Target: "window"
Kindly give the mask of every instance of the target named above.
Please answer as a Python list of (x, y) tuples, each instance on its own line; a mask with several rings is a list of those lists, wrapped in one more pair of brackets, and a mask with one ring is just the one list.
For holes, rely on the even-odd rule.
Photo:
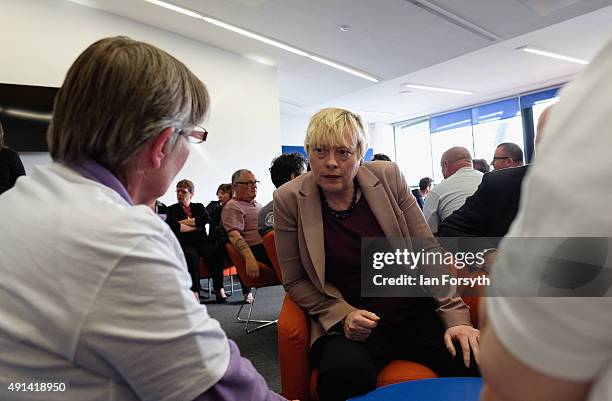
[(465, 109), (454, 112), (436, 116), (430, 119), (431, 142), (432, 146), (433, 176), (434, 182), (438, 183), (444, 179), (440, 165), (441, 158), (444, 152), (450, 148), (456, 146), (461, 146), (467, 148), (473, 155), (472, 120), (472, 109)]
[(441, 171), (440, 162), (443, 153), (450, 148), (456, 146), (461, 146), (466, 148), (473, 154), (472, 126), (470, 125), (459, 128), (436, 132), (431, 134), (432, 153), (433, 163), (433, 178), (435, 183), (441, 182), (444, 178)]
[(415, 121), (411, 124), (395, 127), (396, 160), (407, 182), (411, 186), (417, 186), (420, 179), (424, 177), (432, 177), (432, 166), (430, 137), (429, 124), (427, 119), (421, 119)]
[(522, 122), (518, 98), (513, 98), (480, 106), (473, 109), (473, 121), (474, 125), (473, 129), (474, 143), (474, 158), (484, 159), (491, 163), (497, 145), (507, 142), (516, 143), (524, 152), (524, 146)]

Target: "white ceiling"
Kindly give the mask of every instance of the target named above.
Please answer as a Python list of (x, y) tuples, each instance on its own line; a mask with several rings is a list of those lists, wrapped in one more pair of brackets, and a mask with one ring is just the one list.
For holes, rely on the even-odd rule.
[[(281, 111), (291, 114), (310, 115), (320, 107), (334, 105), (358, 111), (381, 112), (365, 115), (369, 121), (392, 121), (452, 109), (566, 81), (575, 75), (583, 66), (519, 52), (515, 48), (527, 44), (584, 59), (591, 59), (612, 35), (612, 0), (253, 0), (171, 0), (172, 3), (227, 22), (378, 77), (382, 82), (376, 84), (211, 25), (140, 0), (71, 0), (76, 2), (173, 32), (261, 61), (278, 66)], [(467, 96), (413, 90), (403, 94), (401, 84), (406, 82), (469, 90), (476, 93)], [(348, 33), (340, 31), (339, 25), (350, 25)], [(414, 3), (424, 4), (426, 9)]]

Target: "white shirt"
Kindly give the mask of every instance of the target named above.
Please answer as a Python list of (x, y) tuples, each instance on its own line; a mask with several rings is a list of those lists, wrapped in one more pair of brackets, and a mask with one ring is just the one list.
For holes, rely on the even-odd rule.
[[(1, 392), (3, 401), (14, 400), (191, 400), (215, 384), (225, 374), (229, 361), (229, 348), (227, 338), (217, 322), (209, 317), (205, 307), (198, 304), (190, 290), (191, 282), (179, 244), (167, 225), (145, 206), (132, 206), (115, 191), (59, 164), (35, 168), (30, 176), (21, 178), (15, 187), (0, 197), (0, 219), (2, 226), (0, 245), (0, 377), (4, 387)], [(66, 392), (11, 392), (6, 390), (6, 380), (19, 382), (46, 381), (67, 382)]]
[(424, 216), (432, 232), (436, 233), (438, 229), (438, 224), (463, 205), (466, 199), (475, 192), (482, 179), (483, 173), (470, 167), (463, 167), (436, 186), (431, 190), (425, 200), (423, 211)]
[[(524, 291), (523, 271), (538, 279), (542, 264), (559, 263), (550, 256), (534, 261), (533, 256), (542, 252), (540, 242), (547, 244), (550, 240), (523, 241), (521, 252), (515, 252), (511, 258), (504, 250), (513, 248), (514, 242), (510, 237), (612, 237), (612, 214), (609, 209), (612, 202), (612, 138), (609, 127), (612, 108), (612, 43), (575, 80), (560, 93), (561, 100), (553, 109), (537, 154), (537, 161), (530, 169), (523, 185), (520, 210), (506, 238), (500, 245), (501, 251), (493, 268), (492, 283), (501, 283), (498, 294), (511, 296)], [(594, 383), (588, 399), (592, 401), (612, 401), (612, 285), (609, 272), (612, 267), (612, 247), (608, 241), (607, 258), (603, 264), (602, 273), (591, 281), (608, 286), (607, 297), (579, 298), (487, 298), (487, 310), (491, 323), (503, 345), (517, 358), (536, 371), (561, 379)], [(585, 178), (589, 183), (589, 192), (587, 197), (571, 189), (584, 186)]]

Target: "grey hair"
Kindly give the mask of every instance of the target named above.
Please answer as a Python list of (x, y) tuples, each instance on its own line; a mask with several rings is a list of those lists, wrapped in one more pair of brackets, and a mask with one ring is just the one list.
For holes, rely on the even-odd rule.
[(242, 174), (247, 173), (253, 174), (252, 171), (251, 171), (247, 169), (239, 169), (232, 174), (231, 181), (232, 185), (235, 185), (237, 181), (238, 181)]
[[(63, 84), (56, 96), (52, 121), (47, 132), (47, 138), (51, 156), (55, 161), (76, 162), (86, 159), (93, 159), (118, 176), (124, 175), (128, 164), (141, 148), (155, 138), (166, 128), (172, 127), (178, 130), (200, 124), (206, 116), (210, 102), (206, 87), (185, 65), (164, 51), (154, 46), (125, 37), (113, 37), (100, 40), (89, 46), (77, 59), (70, 68)], [(167, 145), (173, 150), (180, 135), (172, 135)]]

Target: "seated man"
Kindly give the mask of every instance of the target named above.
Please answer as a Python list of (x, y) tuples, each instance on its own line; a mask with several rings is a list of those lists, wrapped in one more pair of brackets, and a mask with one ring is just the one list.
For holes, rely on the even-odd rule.
[(419, 180), (419, 188), (412, 190), (412, 193), (415, 198), (420, 209), (423, 210), (425, 200), (431, 189), (434, 180), (428, 177), (425, 177)]
[[(273, 184), (278, 188), (284, 184), (304, 173), (306, 169), (306, 159), (300, 154), (296, 152), (295, 153), (283, 154), (274, 159), (269, 170)], [(258, 221), (259, 231), (261, 235), (273, 229), (274, 222), (273, 201), (271, 201), (259, 210)]]
[(432, 233), (437, 233), (438, 229), (438, 224), (463, 205), (466, 199), (475, 192), (482, 179), (483, 174), (473, 169), (472, 164), (472, 158), (470, 153), (465, 147), (453, 147), (444, 152), (440, 162), (442, 173), (445, 180), (431, 190), (424, 204), (423, 213)]
[[(221, 215), (221, 221), (228, 235), (229, 240), (239, 254), (244, 258), (246, 265), (246, 273), (251, 277), (259, 277), (259, 268), (258, 261), (272, 268), (272, 264), (264, 248), (262, 238), (258, 231), (258, 215), (261, 205), (255, 201), (258, 182), (252, 172), (244, 168), (235, 172), (232, 176), (232, 185), (234, 192), (234, 196), (223, 208)], [(254, 299), (250, 291), (245, 296), (245, 302), (252, 303)]]
[[(270, 390), (250, 362), (240, 357), (239, 350), (190, 291), (191, 281), (179, 243), (169, 227), (148, 206), (165, 193), (190, 153), (190, 147), (205, 140), (206, 132), (195, 128), (205, 119), (211, 101), (205, 86), (183, 63), (154, 46), (122, 37), (101, 39), (87, 48), (74, 62), (56, 96), (53, 115), (47, 136), (53, 163), (35, 167), (30, 176), (19, 178), (14, 188), (0, 196), (0, 220), (2, 224), (0, 312), (0, 369), (2, 400), (117, 400), (128, 401), (283, 400)], [(9, 381), (23, 383), (55, 383), (66, 391), (49, 391), (37, 395), (21, 391), (8, 391)]]
[(493, 170), (498, 170), (510, 168), (524, 166), (523, 155), (523, 151), (517, 144), (509, 142), (499, 144), (496, 148), (491, 166), (493, 166)]

